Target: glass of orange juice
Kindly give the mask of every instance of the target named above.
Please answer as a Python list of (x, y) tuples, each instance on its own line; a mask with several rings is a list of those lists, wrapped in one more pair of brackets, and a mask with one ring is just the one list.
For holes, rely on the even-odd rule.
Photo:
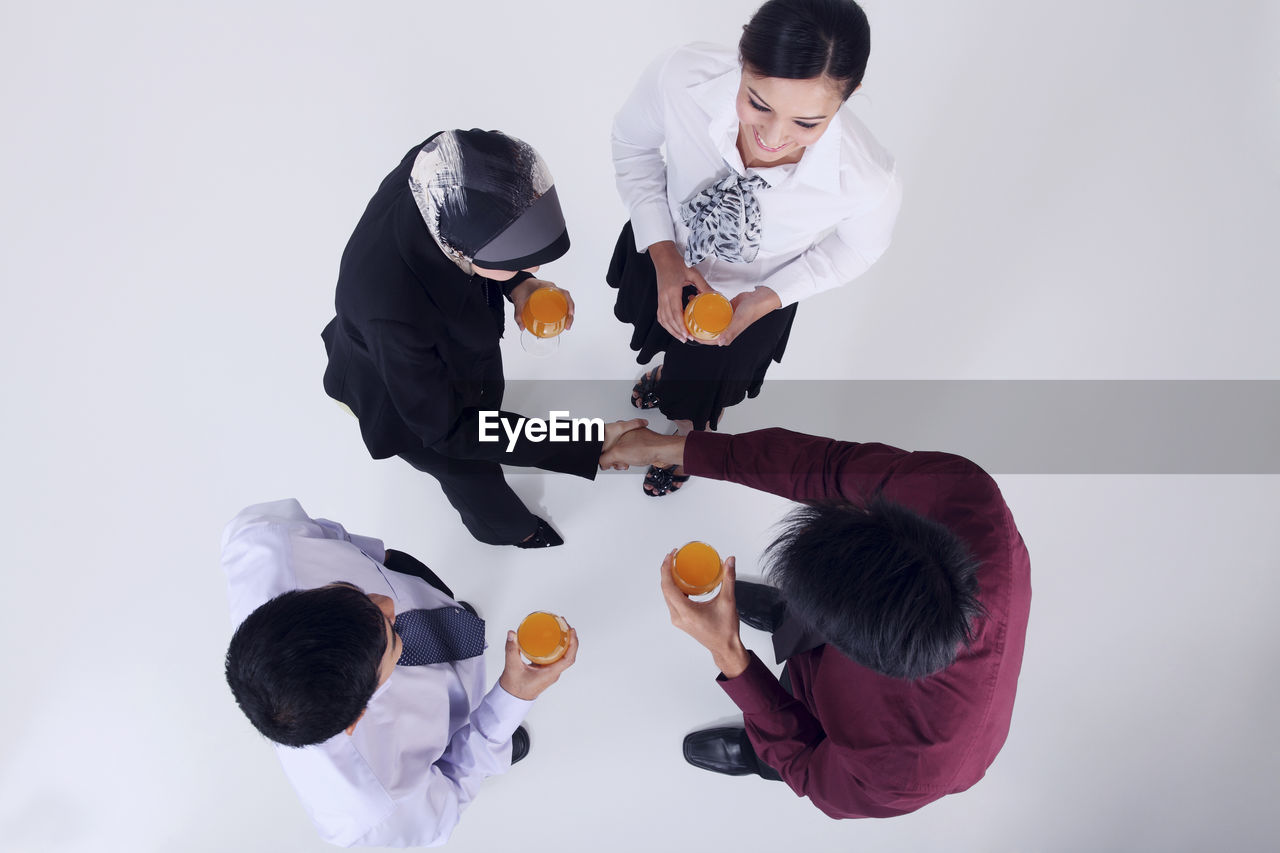
[(521, 346), (527, 352), (536, 356), (549, 355), (557, 350), (559, 341), (558, 336), (564, 331), (569, 311), (568, 298), (564, 291), (552, 285), (546, 285), (532, 292), (522, 308), (521, 318), (525, 327), (521, 335)]
[(517, 641), (521, 651), (532, 663), (544, 665), (553, 663), (561, 658), (567, 650), (569, 639), (569, 625), (562, 617), (545, 611), (536, 611), (526, 616), (517, 629)]
[(684, 318), (686, 329), (698, 341), (709, 341), (714, 339), (728, 327), (732, 321), (733, 309), (728, 299), (717, 292), (704, 292), (696, 295), (685, 305)]
[(685, 594), (694, 600), (703, 601), (713, 598), (721, 585), (723, 574), (720, 556), (714, 548), (704, 542), (694, 541), (686, 544), (678, 550), (672, 565), (672, 578), (677, 587)]

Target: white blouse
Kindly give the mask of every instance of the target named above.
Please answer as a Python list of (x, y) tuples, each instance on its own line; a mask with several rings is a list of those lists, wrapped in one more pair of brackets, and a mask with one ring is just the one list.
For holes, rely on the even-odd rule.
[(733, 173), (762, 176), (770, 185), (756, 192), (761, 208), (761, 237), (759, 254), (751, 263), (730, 263), (711, 255), (695, 266), (715, 289), (730, 298), (764, 284), (776, 292), (785, 306), (855, 279), (873, 264), (889, 246), (902, 196), (892, 157), (844, 104), (817, 142), (806, 149), (798, 164), (746, 169), (736, 146), (738, 121), (735, 104), (741, 73), (736, 51), (700, 43), (665, 53), (648, 68), (614, 120), (612, 146), (617, 186), (630, 215), (638, 252), (659, 241), (673, 240), (683, 254), (690, 234), (679, 213), (680, 206), (712, 181)]

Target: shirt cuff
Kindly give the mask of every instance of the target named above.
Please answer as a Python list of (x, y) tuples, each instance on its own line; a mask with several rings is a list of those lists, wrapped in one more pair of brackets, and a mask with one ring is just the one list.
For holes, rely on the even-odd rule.
[(730, 679), (721, 674), (717, 677), (717, 681), (731, 699), (744, 714), (775, 712), (796, 700), (785, 691), (778, 680), (759, 658), (750, 650), (748, 667), (737, 677)]
[(781, 302), (780, 309), (796, 303), (826, 289), (833, 289), (840, 286), (843, 282), (835, 281), (824, 288), (820, 287), (809, 270), (803, 266), (802, 259), (798, 259), (759, 284), (774, 290)]
[(683, 466), (688, 474), (694, 476), (721, 479), (727, 479), (727, 461), (732, 435), (702, 430), (697, 430), (688, 434), (685, 439)]
[(471, 715), (472, 726), (487, 740), (493, 743), (501, 744), (510, 741), (515, 730), (522, 723), (534, 701), (526, 700), (513, 696), (496, 683)]
[(565, 452), (564, 472), (593, 481), (600, 471), (599, 464), (600, 457), (603, 451), (603, 441), (586, 440), (572, 443)]
[(669, 210), (665, 202), (653, 202), (638, 206), (631, 211), (631, 220), (637, 251), (643, 253), (647, 252), (648, 247), (658, 242), (675, 240), (675, 230)]

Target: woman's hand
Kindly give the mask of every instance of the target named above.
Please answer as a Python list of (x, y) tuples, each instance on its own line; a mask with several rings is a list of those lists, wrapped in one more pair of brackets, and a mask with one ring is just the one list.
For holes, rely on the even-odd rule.
[(683, 258), (673, 241), (663, 241), (649, 246), (648, 252), (655, 269), (657, 281), (657, 320), (675, 339), (686, 343), (690, 337), (684, 323), (683, 288), (691, 283), (699, 292), (710, 292), (712, 288), (697, 269), (685, 265)]
[(733, 317), (729, 327), (708, 344), (727, 347), (756, 320), (782, 307), (780, 298), (772, 289), (765, 286), (758, 286), (752, 291), (740, 294), (729, 301), (733, 308)]
[[(626, 433), (643, 429), (648, 423), (647, 419), (639, 418), (629, 420), (613, 422), (605, 425), (602, 447), (599, 465), (602, 471), (605, 467), (611, 467), (617, 470), (625, 470), (627, 465), (612, 459), (611, 451)], [(607, 466), (604, 460), (607, 456), (611, 459)]]
[[(513, 288), (510, 295), (513, 305), (514, 320), (518, 328), (523, 331), (525, 328), (522, 317), (525, 304), (532, 293), (537, 289), (548, 286), (555, 286), (552, 282), (534, 278), (530, 278)], [(558, 288), (564, 295), (568, 304), (568, 313), (564, 327), (566, 331), (572, 327), (574, 316), (575, 307), (573, 299), (567, 290), (563, 288)]]

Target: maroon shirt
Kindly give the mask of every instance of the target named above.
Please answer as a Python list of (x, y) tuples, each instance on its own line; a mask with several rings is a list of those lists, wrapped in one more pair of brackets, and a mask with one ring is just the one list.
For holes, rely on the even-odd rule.
[(749, 738), (763, 760), (778, 770), (789, 786), (833, 818), (885, 817), (908, 813), (947, 794), (965, 790), (980, 780), (1007, 738), (1024, 647), (1030, 600), (1029, 555), (997, 486), (981, 468), (960, 456), (935, 452), (908, 452), (881, 444), (840, 442), (775, 428), (734, 436), (697, 430), (688, 436), (683, 464), (691, 475), (728, 480), (799, 501), (840, 500), (862, 505), (879, 489), (884, 496), (950, 528), (982, 562), (977, 575), (986, 616), (975, 625), (975, 641), (947, 669), (918, 681), (889, 678), (857, 664), (827, 644), (790, 658), (793, 698), (753, 653), (747, 670), (735, 679), (719, 678), (723, 688), (743, 712)]

